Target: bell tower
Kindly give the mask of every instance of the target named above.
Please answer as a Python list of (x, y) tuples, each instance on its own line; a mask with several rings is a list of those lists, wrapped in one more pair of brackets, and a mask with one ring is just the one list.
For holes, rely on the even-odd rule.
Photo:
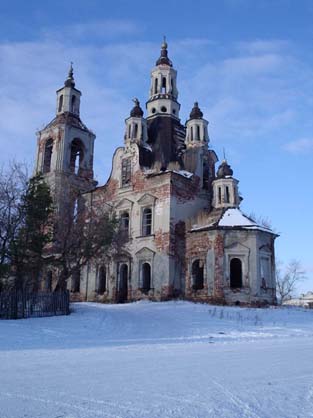
[(68, 74), (63, 87), (57, 90), (56, 115), (53, 120), (37, 133), (37, 154), (35, 171), (42, 174), (50, 187), (56, 206), (60, 208), (61, 200), (66, 200), (74, 194), (76, 197), (80, 192), (85, 192), (95, 187), (96, 183), (93, 178), (93, 162), (95, 134), (84, 125), (80, 118), (80, 106), (81, 92), (75, 87), (75, 83), (73, 75), (73, 68), (71, 63)]
[(159, 115), (169, 115), (178, 119), (179, 115), (180, 105), (177, 100), (178, 96), (177, 83), (176, 85), (177, 73), (171, 61), (168, 57), (167, 44), (165, 37), (161, 47), (161, 53), (159, 58), (156, 62), (156, 66), (151, 70), (151, 77), (150, 96), (147, 104), (148, 118)]

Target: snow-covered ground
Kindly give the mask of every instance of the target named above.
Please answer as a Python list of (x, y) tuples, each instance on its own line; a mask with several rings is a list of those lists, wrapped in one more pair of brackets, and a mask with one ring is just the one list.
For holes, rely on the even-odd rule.
[(71, 316), (11, 321), (0, 321), (0, 418), (169, 418), (237, 417), (258, 418), (313, 417), (313, 311), (294, 308), (276, 309), (252, 309), (221, 307), (183, 302), (152, 303), (140, 302), (126, 305), (104, 305), (88, 303), (73, 304)]

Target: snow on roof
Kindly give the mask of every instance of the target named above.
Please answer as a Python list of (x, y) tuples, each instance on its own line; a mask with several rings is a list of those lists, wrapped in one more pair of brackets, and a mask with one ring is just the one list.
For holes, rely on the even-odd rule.
[(194, 231), (218, 227), (239, 227), (242, 229), (257, 230), (261, 230), (267, 232), (273, 233), (271, 229), (260, 225), (255, 222), (247, 216), (241, 212), (241, 210), (237, 208), (228, 208), (223, 214), (220, 219), (205, 225), (194, 225), (191, 230)]
[(222, 217), (218, 223), (219, 226), (250, 226), (248, 227), (255, 226), (259, 226), (239, 210), (240, 209), (234, 208), (230, 208), (228, 209), (227, 209)]
[(174, 173), (175, 171), (175, 173), (183, 176), (187, 178), (191, 178), (193, 175), (194, 174), (185, 170), (178, 170), (180, 171), (173, 170)]

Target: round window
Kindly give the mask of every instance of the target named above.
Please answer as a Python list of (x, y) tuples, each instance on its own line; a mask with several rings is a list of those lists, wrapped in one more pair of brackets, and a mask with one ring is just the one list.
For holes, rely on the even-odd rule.
[(154, 108), (152, 108), (151, 112), (154, 114), (156, 111), (156, 109)]
[(167, 112), (167, 108), (164, 106), (162, 106), (161, 109), (162, 112)]

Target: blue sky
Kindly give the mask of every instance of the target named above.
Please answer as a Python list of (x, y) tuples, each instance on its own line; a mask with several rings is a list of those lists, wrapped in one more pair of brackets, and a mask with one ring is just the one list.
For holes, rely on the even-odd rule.
[(147, 2), (142, 0), (130, 1), (117, 0), (113, 2), (76, 0), (45, 2), (35, 0), (13, 1), (0, 4), (0, 142), (1, 148), (0, 165), (13, 158), (33, 164), (36, 144), (36, 131), (53, 118), (55, 111), (55, 90), (63, 85), (70, 61), (74, 62), (76, 86), (82, 91), (81, 119), (97, 134), (95, 153), (95, 172), (98, 180), (104, 183), (111, 169), (111, 158), (115, 148), (123, 143), (124, 119), (128, 116), (133, 97), (138, 97), (143, 106), (148, 97), (150, 70), (158, 56), (163, 34), (167, 36), (170, 56), (178, 73), (179, 100), (181, 104), (181, 120), (185, 121), (196, 99), (200, 106), (209, 122), (210, 144), (222, 159), (223, 147), (239, 181), (244, 200), (241, 207), (245, 211), (270, 220), (275, 230), (281, 234), (276, 247), (277, 257), (286, 263), (292, 259), (300, 259), (310, 279), (301, 286), (300, 291), (313, 290), (313, 258), (312, 254), (313, 220), (313, 190), (312, 183), (313, 143), (313, 1), (271, 0), (170, 1)]

